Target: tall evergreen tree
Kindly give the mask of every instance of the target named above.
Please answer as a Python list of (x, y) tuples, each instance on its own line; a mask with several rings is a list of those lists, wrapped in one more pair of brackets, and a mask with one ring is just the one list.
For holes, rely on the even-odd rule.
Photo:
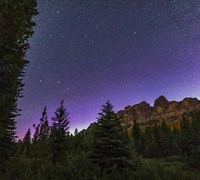
[(36, 161), (37, 158), (43, 159), (49, 152), (48, 153), (49, 147), (49, 143), (50, 127), (48, 122), (47, 113), (46, 107), (45, 107), (42, 113), (42, 117), (40, 118), (40, 122), (37, 126), (35, 125), (34, 124), (35, 131), (33, 137), (32, 151), (32, 155)]
[(31, 138), (31, 133), (30, 128), (29, 128), (25, 135), (23, 139), (23, 143), (24, 147), (23, 154), (26, 156), (28, 156), (30, 152)]
[(40, 124), (37, 125), (33, 124), (33, 126), (35, 130), (34, 134), (33, 135), (33, 143), (38, 143), (39, 139), (40, 125)]
[(76, 128), (74, 132), (74, 136), (77, 136), (78, 134), (78, 129)]
[(51, 128), (51, 132), (50, 136), (52, 148), (52, 161), (54, 165), (55, 167), (57, 163), (57, 162), (61, 162), (64, 158), (66, 151), (66, 141), (69, 134), (69, 114), (66, 110), (64, 106), (64, 101), (62, 100), (59, 108), (56, 110), (55, 115), (52, 119), (53, 123)]
[(42, 113), (42, 116), (40, 120), (40, 124), (39, 135), (39, 141), (45, 143), (49, 137), (50, 129), (48, 121), (47, 112), (47, 111), (46, 107), (45, 107)]
[(22, 90), (23, 86), (22, 79), (24, 75), (24, 68), (28, 62), (25, 56), (25, 54), (29, 47), (28, 39), (32, 36), (33, 32), (33, 26), (36, 24), (32, 21), (32, 17), (37, 14), (36, 6), (37, 6), (36, 0), (29, 0), (31, 1), (23, 0), (16, 1), (12, 0), (1, 0), (0, 3), (0, 160), (2, 164), (5, 159), (8, 159), (12, 145), (15, 141), (16, 135), (15, 128), (16, 130), (16, 123), (15, 118), (19, 113), (17, 106), (17, 102), (18, 98), (22, 96)]
[(101, 170), (103, 170), (109, 172), (111, 171), (114, 166), (117, 170), (121, 170), (125, 168), (129, 168), (133, 166), (133, 157), (134, 147), (133, 143), (131, 143), (130, 139), (127, 138), (124, 130), (121, 125), (121, 119), (117, 117), (116, 113), (113, 110), (113, 105), (109, 102), (106, 103), (106, 104), (102, 106), (102, 112), (99, 113), (98, 121), (95, 128), (94, 133), (93, 148), (90, 157), (93, 162), (94, 163), (100, 166)]

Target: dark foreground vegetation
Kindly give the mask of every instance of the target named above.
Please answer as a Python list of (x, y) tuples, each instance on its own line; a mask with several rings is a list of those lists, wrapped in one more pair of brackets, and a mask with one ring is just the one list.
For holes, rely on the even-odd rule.
[(55, 111), (55, 116), (51, 118), (53, 126), (49, 126), (46, 109), (42, 112), (42, 116), (38, 125), (34, 125), (35, 130), (32, 137), (30, 128), (26, 133), (24, 138), (13, 145), (9, 160), (5, 162), (1, 175), (2, 179), (17, 180), (36, 179), (40, 180), (63, 179), (117, 179), (171, 179), (200, 179), (200, 112), (192, 112), (192, 122), (183, 116), (180, 127), (171, 129), (165, 125), (165, 121), (160, 125), (154, 124), (143, 129), (139, 128), (139, 125), (135, 122), (132, 128), (132, 135), (128, 135), (127, 130), (120, 125), (121, 119), (114, 113), (112, 104), (109, 102), (102, 106), (102, 110), (99, 114), (97, 123), (93, 123), (88, 129), (80, 132), (76, 129), (73, 135), (69, 133), (69, 114), (66, 110), (62, 101), (59, 108)]
[(73, 135), (69, 133), (69, 114), (66, 110), (62, 101), (51, 120), (53, 125), (49, 124), (46, 107), (44, 109), (39, 124), (33, 126), (35, 129), (32, 135), (29, 128), (23, 139), (16, 142), (16, 123), (15, 118), (19, 113), (17, 106), (17, 99), (22, 96), (24, 69), (28, 61), (25, 57), (26, 52), (29, 47), (28, 39), (32, 36), (34, 23), (31, 18), (38, 13), (36, 7), (37, 4), (35, 0), (1, 0), (0, 3), (0, 180), (63, 180), (67, 179), (78, 180), (101, 180), (144, 179), (163, 180), (167, 179), (200, 180), (200, 116), (199, 112), (192, 112), (192, 121), (183, 115), (180, 127), (168, 128), (165, 123), (151, 125), (141, 129), (135, 121), (132, 130), (128, 132), (120, 125), (121, 119), (117, 117), (110, 102), (106, 103), (99, 114), (97, 123), (92, 124), (88, 129), (80, 132), (76, 129)]

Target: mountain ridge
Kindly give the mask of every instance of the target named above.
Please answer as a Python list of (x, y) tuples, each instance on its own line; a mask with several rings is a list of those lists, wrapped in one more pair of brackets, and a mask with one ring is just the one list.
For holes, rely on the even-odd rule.
[(168, 101), (166, 97), (164, 96), (160, 96), (154, 101), (154, 105), (152, 106), (148, 103), (146, 101), (142, 101), (142, 102), (131, 106), (131, 105), (125, 107), (124, 109), (117, 112), (117, 116), (122, 118), (122, 126), (123, 126), (129, 129), (133, 125), (134, 121), (138, 122), (141, 126), (145, 126), (154, 123), (159, 123), (163, 121), (163, 120), (167, 123), (169, 123), (173, 125), (175, 125), (180, 122), (181, 119), (184, 113), (186, 115), (189, 117), (190, 112), (195, 111), (200, 111), (200, 101), (196, 98), (185, 97), (182, 101)]

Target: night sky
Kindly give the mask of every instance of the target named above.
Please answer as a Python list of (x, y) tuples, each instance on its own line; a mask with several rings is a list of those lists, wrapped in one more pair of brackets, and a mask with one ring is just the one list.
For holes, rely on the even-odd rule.
[(101, 0), (38, 0), (38, 7), (39, 15), (34, 18), (37, 24), (34, 29), (35, 33), (30, 40), (31, 49), (28, 51), (27, 56), (30, 62), (26, 69), (26, 75), (24, 79), (24, 97), (19, 100), (19, 108), (22, 108), (21, 116), (17, 120), (18, 135), (22, 137), (27, 130), (34, 123), (38, 123), (44, 106), (47, 106), (49, 120), (52, 117), (55, 110), (59, 106), (62, 99), (65, 101), (65, 105), (70, 114), (70, 131), (73, 132), (76, 126), (79, 130), (85, 128), (92, 122), (96, 121), (97, 114), (102, 105), (109, 99), (114, 105), (116, 110), (122, 109), (126, 106), (135, 104), (145, 100), (152, 105), (154, 101), (158, 96), (163, 95), (170, 100), (181, 100), (185, 97), (195, 97), (200, 98), (200, 0)]

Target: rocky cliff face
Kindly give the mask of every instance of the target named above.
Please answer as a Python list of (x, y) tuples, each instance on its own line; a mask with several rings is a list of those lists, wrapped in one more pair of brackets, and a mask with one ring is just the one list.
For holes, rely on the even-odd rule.
[(162, 122), (163, 120), (167, 122), (174, 122), (180, 121), (181, 118), (184, 113), (189, 114), (189, 112), (191, 112), (195, 110), (200, 110), (200, 101), (196, 98), (186, 98), (179, 102), (175, 101), (173, 101), (169, 102), (164, 96), (160, 96), (159, 98), (155, 100), (153, 107), (152, 107), (146, 102), (142, 102), (138, 104), (132, 106), (128, 106), (123, 109), (125, 110), (118, 111), (117, 114), (120, 117), (122, 117), (122, 125), (128, 128), (132, 126), (135, 119), (141, 126), (143, 126), (149, 124), (151, 124), (157, 122)]

